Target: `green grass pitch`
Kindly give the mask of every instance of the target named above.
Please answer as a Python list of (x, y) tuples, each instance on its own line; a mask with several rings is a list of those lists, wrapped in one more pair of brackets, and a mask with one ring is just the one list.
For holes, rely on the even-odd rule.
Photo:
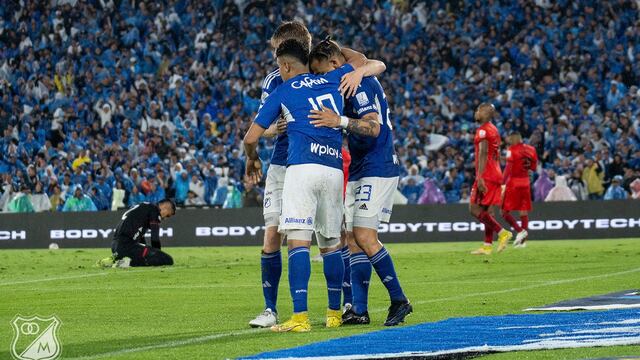
[[(60, 332), (63, 359), (212, 359), (229, 358), (381, 329), (388, 304), (386, 292), (374, 273), (370, 293), (371, 326), (323, 329), (326, 300), (326, 292), (321, 264), (313, 263), (309, 295), (310, 313), (314, 328), (307, 334), (278, 334), (267, 331), (249, 329), (247, 322), (263, 308), (258, 247), (167, 248), (177, 264), (170, 268), (142, 269), (100, 269), (93, 267), (96, 260), (109, 254), (107, 249), (15, 250), (0, 251), (0, 359), (11, 359), (9, 348), (14, 333), (9, 322), (17, 315), (57, 315), (63, 323)], [(416, 310), (406, 321), (411, 324), (455, 317), (520, 313), (523, 308), (568, 299), (640, 287), (640, 239), (531, 242), (526, 250), (509, 248), (503, 253), (484, 258), (467, 254), (480, 243), (459, 243), (386, 244), (394, 259), (400, 280)], [(483, 357), (489, 359), (578, 359), (617, 355), (640, 355), (640, 347), (626, 346), (496, 354)], [(279, 312), (283, 318), (292, 314), (285, 261), (280, 290)]]

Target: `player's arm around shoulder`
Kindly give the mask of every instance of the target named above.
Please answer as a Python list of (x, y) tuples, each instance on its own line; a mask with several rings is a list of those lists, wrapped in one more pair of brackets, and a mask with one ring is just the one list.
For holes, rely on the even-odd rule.
[[(347, 97), (354, 96), (363, 78), (369, 76), (374, 76), (382, 74), (386, 70), (386, 66), (384, 62), (377, 60), (367, 59), (363, 62), (361, 58), (354, 58), (353, 62), (348, 62), (348, 65), (353, 68), (353, 71), (347, 71), (347, 73), (342, 76), (341, 83), (339, 89), (341, 93)], [(343, 66), (344, 70), (349, 70), (349, 67)]]
[(321, 110), (312, 110), (308, 118), (312, 119), (309, 123), (316, 127), (342, 128), (352, 133), (364, 136), (373, 137), (377, 137), (380, 132), (380, 125), (376, 115), (372, 113), (365, 114), (362, 118), (358, 119), (350, 118), (346, 116), (341, 116), (323, 105)]

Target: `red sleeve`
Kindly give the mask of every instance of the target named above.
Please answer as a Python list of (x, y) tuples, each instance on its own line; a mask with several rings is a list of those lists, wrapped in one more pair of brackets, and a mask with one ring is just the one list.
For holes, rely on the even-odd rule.
[(349, 173), (349, 167), (351, 162), (351, 158), (349, 150), (348, 152), (345, 148), (342, 148), (343, 162), (343, 198), (345, 197), (347, 184), (348, 183)]

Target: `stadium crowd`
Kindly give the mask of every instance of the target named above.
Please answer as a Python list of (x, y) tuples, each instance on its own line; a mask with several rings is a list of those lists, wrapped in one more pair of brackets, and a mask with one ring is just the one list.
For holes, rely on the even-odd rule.
[[(497, 125), (502, 135), (518, 130), (537, 151), (542, 164), (535, 177), (535, 200), (544, 201), (555, 184), (569, 188), (577, 200), (640, 198), (640, 26), (638, 2), (629, 0), (446, 1), (313, 0), (302, 2), (276, 1), (213, 1), (59, 0), (55, 1), (11, 0), (0, 8), (0, 170), (3, 182), (0, 209), (12, 212), (54, 210), (107, 210), (174, 196), (179, 204), (225, 207), (261, 206), (261, 190), (243, 183), (244, 163), (240, 142), (260, 103), (260, 82), (275, 66), (267, 40), (282, 19), (301, 18), (317, 39), (329, 33), (343, 43), (387, 64), (387, 71), (381, 78), (391, 105), (397, 151), (402, 163), (401, 192), (409, 203), (467, 202), (473, 178), (473, 109), (482, 101), (493, 101), (501, 115)], [(269, 159), (270, 147), (263, 147), (262, 159)]]

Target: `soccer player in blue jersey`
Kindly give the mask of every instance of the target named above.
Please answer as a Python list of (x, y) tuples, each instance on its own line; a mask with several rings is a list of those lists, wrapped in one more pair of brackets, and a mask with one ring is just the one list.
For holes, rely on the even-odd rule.
[[(288, 142), (287, 133), (278, 131), (277, 124), (273, 124), (262, 136), (269, 137), (275, 137), (274, 147), (265, 183), (265, 190), (263, 204), (263, 213), (265, 224), (265, 231), (261, 259), (261, 276), (265, 306), (265, 310), (248, 323), (253, 327), (271, 327), (277, 323), (277, 300), (278, 290), (282, 269), (282, 261), (280, 249), (282, 241), (278, 228), (282, 202), (282, 193), (286, 169)], [(305, 44), (310, 48), (312, 39), (311, 35), (305, 25), (297, 21), (283, 22), (276, 30), (270, 40), (274, 52), (284, 40), (293, 39)], [(261, 107), (268, 97), (283, 81), (278, 68), (266, 75), (262, 85)]]
[[(406, 316), (412, 312), (412, 308), (399, 283), (391, 257), (378, 239), (377, 232), (380, 221), (388, 222), (392, 212), (394, 193), (398, 185), (399, 165), (393, 144), (391, 121), (389, 117), (389, 109), (384, 91), (380, 83), (373, 75), (363, 79), (354, 96), (347, 97), (343, 116), (327, 107), (312, 111), (313, 126), (333, 128), (340, 126), (347, 130), (351, 162), (345, 201), (345, 223), (349, 233), (348, 240), (351, 253), (351, 281), (353, 296), (353, 308), (343, 313), (343, 323), (348, 324), (368, 324), (370, 321), (367, 308), (368, 290), (372, 264), (389, 293), (391, 304), (384, 326), (393, 326), (403, 322)], [(329, 73), (342, 66), (346, 62), (337, 43), (329, 39), (319, 43), (310, 53), (310, 66), (314, 73)]]
[[(279, 219), (282, 202), (282, 194), (286, 169), (288, 142), (287, 134), (282, 130), (287, 126), (280, 126), (283, 122), (279, 121), (266, 130), (263, 136), (268, 137), (275, 137), (274, 147), (269, 167), (267, 171), (263, 204), (263, 212), (265, 224), (265, 232), (261, 257), (261, 280), (265, 305), (264, 310), (248, 323), (253, 327), (271, 327), (277, 323), (277, 304), (278, 288), (282, 270), (282, 259), (280, 249), (282, 242), (281, 236), (278, 232)], [(274, 52), (284, 40), (293, 39), (305, 44), (311, 49), (312, 37), (305, 25), (298, 21), (287, 21), (278, 26), (270, 40)], [(266, 75), (262, 85), (262, 95), (261, 100), (263, 105), (269, 95), (283, 82), (278, 68)], [(342, 52), (348, 62), (357, 66), (364, 65), (368, 59), (362, 54), (347, 48), (341, 48)], [(343, 286), (345, 301), (351, 303), (350, 286)], [(348, 257), (342, 263), (348, 268), (349, 264)]]
[(341, 326), (340, 302), (342, 281), (344, 268), (341, 256), (340, 237), (343, 210), (335, 205), (341, 203), (343, 180), (341, 151), (342, 137), (340, 128), (317, 128), (310, 124), (308, 115), (311, 110), (329, 106), (338, 114), (342, 113), (343, 101), (340, 89), (350, 93), (363, 77), (384, 71), (385, 65), (377, 61), (368, 61), (355, 70), (349, 63), (324, 75), (309, 74), (308, 58), (309, 50), (306, 45), (294, 40), (286, 40), (277, 49), (276, 56), (283, 82), (266, 100), (244, 138), (244, 145), (247, 158), (246, 175), (250, 182), (260, 182), (262, 165), (257, 153), (258, 142), (263, 133), (282, 115), (287, 120), (287, 133), (289, 140), (287, 166), (282, 197), (282, 208), (279, 231), (286, 234), (289, 252), (289, 285), (293, 301), (294, 313), (290, 320), (282, 324), (272, 326), (272, 330), (278, 332), (305, 332), (311, 329), (307, 311), (307, 294), (310, 271), (309, 247), (314, 230), (320, 250), (324, 255), (324, 267), (327, 283), (329, 302), (326, 326), (331, 327)]

